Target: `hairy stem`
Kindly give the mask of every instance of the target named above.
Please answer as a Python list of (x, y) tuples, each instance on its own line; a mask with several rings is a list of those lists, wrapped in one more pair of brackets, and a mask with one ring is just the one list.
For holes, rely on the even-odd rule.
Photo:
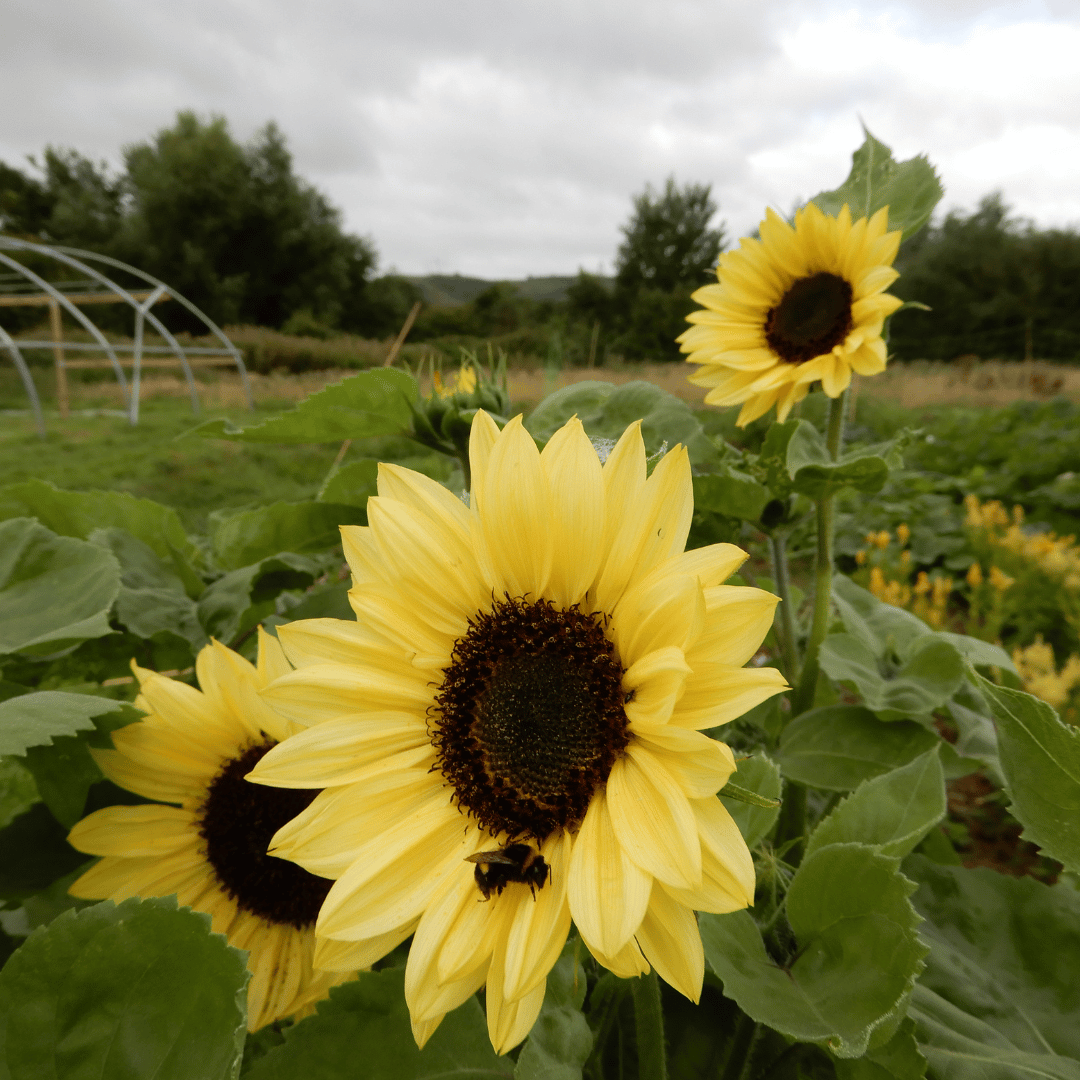
[(637, 1036), (638, 1058), (638, 1075), (641, 1080), (668, 1080), (663, 1016), (659, 980), (655, 970), (632, 981)]
[(778, 635), (785, 676), (794, 687), (798, 678), (799, 670), (798, 646), (794, 611), (791, 599), (790, 579), (787, 560), (786, 537), (783, 533), (771, 535), (769, 539), (776, 591), (781, 598), (779, 631)]
[(733, 1037), (731, 1049), (724, 1067), (721, 1080), (738, 1080), (745, 1075), (757, 1032), (757, 1023), (745, 1013), (740, 1012)]
[[(831, 593), (833, 566), (833, 543), (835, 527), (835, 492), (828, 491), (817, 501), (817, 549), (816, 556), (813, 619), (799, 683), (792, 700), (792, 719), (812, 707), (819, 673), (818, 653), (828, 628), (831, 606)], [(843, 433), (846, 393), (831, 399), (826, 440), (828, 451), (833, 462), (838, 458)]]

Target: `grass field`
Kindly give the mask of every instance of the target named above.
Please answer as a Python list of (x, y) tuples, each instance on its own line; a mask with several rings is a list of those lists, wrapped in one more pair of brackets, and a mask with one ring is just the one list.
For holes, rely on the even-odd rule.
[[(186, 435), (202, 420), (222, 416), (250, 423), (238, 377), (230, 372), (203, 372), (199, 387), (202, 415), (193, 416), (183, 380), (173, 375), (152, 375), (144, 381), (140, 425), (131, 428), (119, 411), (123, 400), (112, 381), (72, 381), (72, 415), (65, 421), (56, 413), (50, 371), (39, 368), (36, 373), (46, 408), (47, 438), (37, 437), (20, 386), (10, 369), (0, 373), (0, 484), (40, 477), (67, 489), (119, 489), (175, 506), (191, 531), (202, 532), (210, 509), (313, 497), (339, 451), (334, 445), (282, 446), (235, 443)], [(1080, 401), (1080, 369), (1033, 365), (982, 364), (968, 370), (954, 366), (921, 364), (896, 367), (859, 387), (860, 410), (875, 417), (875, 427), (926, 425), (955, 405), (994, 408), (1020, 399), (1045, 400), (1053, 393)], [(685, 381), (687, 367), (669, 364), (628, 366), (617, 370), (514, 370), (509, 377), (512, 399), (526, 407), (557, 386), (589, 377), (620, 383), (643, 378), (699, 406), (704, 392)], [(271, 415), (349, 372), (322, 371), (296, 375), (252, 375), (256, 417)], [(411, 454), (411, 443), (395, 447), (370, 443), (351, 447), (348, 458)]]

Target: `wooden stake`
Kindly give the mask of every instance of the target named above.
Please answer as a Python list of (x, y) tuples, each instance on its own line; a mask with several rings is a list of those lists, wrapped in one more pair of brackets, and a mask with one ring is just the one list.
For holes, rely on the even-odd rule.
[(50, 319), (56, 376), (58, 405), (61, 418), (68, 419), (70, 412), (68, 387), (62, 341), (62, 323), (59, 305), (55, 299), (49, 298)]
[(417, 301), (413, 306), (390, 349), (382, 366), (390, 366), (396, 358), (422, 306), (421, 302)]

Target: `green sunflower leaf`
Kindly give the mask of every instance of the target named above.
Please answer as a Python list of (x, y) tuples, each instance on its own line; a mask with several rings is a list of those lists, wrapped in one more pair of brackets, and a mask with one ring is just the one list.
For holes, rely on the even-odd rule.
[(266, 506), (230, 512), (213, 512), (210, 516), (211, 540), (214, 557), (224, 570), (236, 570), (283, 552), (308, 554), (340, 547), (340, 525), (367, 524), (366, 510), (355, 506), (311, 501), (296, 503), (277, 502)]
[(58, 879), (87, 863), (88, 856), (72, 848), (66, 841), (68, 829), (59, 823), (44, 803), (37, 802), (17, 816), (0, 831), (0, 899), (23, 899), (41, 891)]
[(931, 950), (910, 1007), (921, 1046), (937, 1076), (957, 1080), (1030, 1080), (1034, 1077), (1078, 1080), (1080, 1071), (1080, 937), (1080, 894), (1066, 886), (1049, 887), (1029, 877), (1013, 878), (984, 868), (972, 870), (936, 864), (916, 855), (905, 861), (904, 871), (921, 885), (911, 900), (925, 920), (919, 931)]
[(475, 997), (447, 1015), (422, 1051), (416, 1047), (404, 997), (404, 967), (360, 974), (356, 980), (333, 989), (328, 1000), (318, 1004), (317, 1013), (286, 1030), (284, 1044), (265, 1053), (244, 1076), (247, 1080), (351, 1080), (361, 1074), (367, 1080), (419, 1080), (453, 1077), (457, 1080), (493, 1080), (514, 1075), (514, 1060), (496, 1055), (490, 1044), (483, 1013)]
[(832, 191), (819, 193), (811, 201), (826, 214), (837, 215), (845, 204), (849, 206), (852, 218), (868, 217), (884, 206), (889, 208), (889, 230), (901, 229), (905, 240), (919, 230), (929, 219), (944, 190), (934, 168), (925, 156), (917, 156), (902, 162), (896, 162), (889, 147), (875, 138), (864, 126), (865, 141), (854, 153), (850, 175), (840, 187)]
[(0, 703), (0, 755), (24, 755), (28, 747), (48, 745), (57, 738), (96, 730), (95, 718), (111, 712), (126, 711), (129, 707), (123, 702), (95, 696), (61, 691), (41, 691), (12, 698)]
[(66, 491), (40, 479), (33, 479), (0, 488), (0, 520), (16, 517), (36, 517), (41, 524), (62, 536), (87, 540), (95, 529), (115, 527), (126, 531), (147, 545), (161, 558), (173, 563), (176, 571), (190, 585), (201, 592), (202, 583), (189, 564), (198, 562), (197, 550), (187, 535), (176, 511), (159, 503), (122, 492), (97, 490), (85, 492)]
[(304, 399), (292, 410), (245, 428), (238, 428), (227, 420), (216, 419), (200, 425), (191, 432), (205, 437), (280, 444), (315, 444), (403, 433), (411, 428), (410, 402), (418, 400), (418, 390), (415, 378), (403, 371), (392, 368), (379, 368), (363, 372), (326, 387)]
[(277, 595), (286, 590), (307, 588), (322, 571), (317, 561), (306, 556), (285, 552), (227, 573), (209, 586), (198, 602), (197, 609), (200, 621), (207, 635), (228, 643), (250, 630), (260, 621), (274, 613)]
[[(748, 847), (753, 848), (770, 833), (780, 812), (778, 808), (761, 807), (724, 797), (723, 788), (719, 794), (724, 805), (740, 829)], [(737, 761), (737, 770), (733, 777), (740, 785), (768, 799), (780, 799), (782, 784), (779, 768), (769, 758), (760, 754)]]
[(40, 800), (33, 775), (26, 767), (25, 763), (14, 757), (0, 757), (0, 831), (4, 828), (17, 816), (23, 813), (32, 805)]
[(849, 705), (835, 705), (815, 709), (805, 713), (787, 725), (781, 736), (778, 756), (781, 769), (786, 777), (815, 787), (837, 791), (852, 791), (862, 782), (907, 764), (937, 745), (940, 739), (924, 727), (912, 721), (882, 722), (866, 708)]
[(883, 673), (877, 659), (863, 641), (851, 634), (835, 634), (827, 637), (821, 645), (819, 661), (822, 670), (834, 680), (852, 684), (868, 707), (882, 720), (895, 720), (926, 715), (949, 700), (960, 689), (965, 677), (964, 663), (954, 645), (933, 635), (919, 640), (904, 664), (895, 671)]
[(1080, 872), (1080, 730), (1063, 722), (1051, 706), (1022, 691), (1001, 687), (980, 677), (980, 686), (989, 700), (997, 723), (1000, 764), (1012, 804), (1009, 811), (1024, 825), (1024, 838), (1038, 845), (1047, 854), (1075, 872)]
[(317, 496), (317, 501), (321, 503), (330, 503), (359, 508), (366, 511), (368, 497), (377, 494), (378, 461), (374, 459), (362, 459), (349, 462), (343, 465), (326, 478)]
[(864, 782), (820, 823), (809, 838), (806, 850), (807, 856), (828, 844), (854, 842), (873, 845), (885, 855), (902, 857), (911, 852), (928, 832), (944, 818), (946, 811), (945, 778), (940, 760), (939, 745), (905, 765)]
[(184, 582), (171, 563), (163, 559), (147, 544), (123, 529), (110, 527), (93, 530), (89, 537), (90, 541), (110, 551), (116, 558), (121, 570), (121, 587), (116, 603), (116, 619), (132, 633), (143, 638), (154, 638), (159, 635), (181, 639), (186, 642), (194, 655), (208, 640), (198, 620), (196, 604), (186, 591)]
[(694, 465), (713, 467), (719, 463), (719, 453), (706, 434), (687, 402), (645, 381), (634, 381), (618, 386), (608, 382), (582, 381), (556, 391), (540, 402), (524, 423), (533, 437), (545, 442), (574, 415), (578, 416), (590, 438), (617, 440), (631, 423), (642, 419), (641, 430), (647, 453), (651, 456), (680, 443), (686, 446)]
[(247, 972), (243, 953), (229, 947), (223, 936), (210, 933), (210, 916), (176, 908), (175, 897), (141, 901), (133, 899), (116, 906), (109, 902), (62, 914), (48, 926), (34, 931), (0, 971), (0, 1080), (29, 1080), (40, 1077), (89, 1078), (115, 1080), (151, 1076), (158, 1080), (224, 1080), (237, 1074), (245, 1036)]
[(759, 520), (762, 511), (771, 497), (769, 490), (748, 475), (722, 465), (716, 472), (693, 476), (694, 506), (696, 511), (707, 511), (752, 522)]
[(926, 1073), (927, 1061), (921, 1052), (915, 1037), (915, 1024), (905, 1016), (899, 1028), (888, 1041), (878, 1047), (873, 1046), (873, 1037), (867, 1054), (860, 1058), (837, 1060), (835, 1066), (838, 1080), (922, 1080)]
[(108, 616), (120, 589), (120, 568), (114, 556), (92, 543), (56, 534), (30, 518), (15, 518), (0, 523), (0, 654), (21, 652), (33, 655), (49, 655), (71, 650), (81, 642), (113, 633)]
[(807, 857), (792, 880), (787, 899), (788, 918), (798, 944), (793, 958), (782, 967), (769, 955), (756, 924), (746, 911), (721, 916), (701, 915), (700, 923), (706, 958), (713, 971), (723, 980), (724, 992), (752, 1018), (800, 1041), (825, 1042), (839, 1058), (859, 1057), (867, 1051), (873, 1031), (886, 1022), (911, 989), (926, 951), (915, 931), (919, 919), (907, 898), (914, 886), (897, 871), (898, 861), (861, 844), (832, 844)]
[(57, 820), (66, 827), (71, 828), (82, 816), (89, 790), (93, 784), (103, 779), (103, 775), (88, 750), (86, 741), (78, 736), (55, 737), (51, 746), (30, 746), (26, 752), (26, 767), (33, 775), (41, 798)]
[(548, 975), (544, 1003), (538, 1018), (520, 1053), (514, 1073), (515, 1080), (581, 1080), (583, 1066), (592, 1049), (593, 1035), (581, 1010), (586, 990), (586, 976), (577, 953), (585, 950), (579, 941), (567, 943), (562, 955)]

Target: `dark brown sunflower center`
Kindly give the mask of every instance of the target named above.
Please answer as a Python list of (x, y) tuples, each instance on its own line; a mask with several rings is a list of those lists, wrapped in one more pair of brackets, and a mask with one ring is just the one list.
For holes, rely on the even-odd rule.
[(795, 281), (774, 308), (766, 316), (765, 335), (770, 348), (785, 362), (802, 363), (829, 352), (846, 338), (853, 324), (851, 315), (852, 289), (849, 283), (837, 275), (822, 272)]
[(293, 925), (297, 929), (313, 924), (332, 882), (310, 874), (294, 863), (267, 854), (267, 847), (274, 833), (308, 806), (318, 791), (281, 789), (248, 782), (243, 778), (275, 744), (270, 740), (228, 761), (211, 783), (198, 826), (206, 845), (207, 859), (224, 891), (245, 911), (274, 923)]
[(564, 611), (547, 602), (508, 598), (470, 621), (470, 630), (456, 644), (433, 710), (432, 739), (439, 756), (439, 767), (454, 789), (456, 802), (490, 832), (544, 839), (556, 830), (582, 821), (595, 789), (602, 785), (629, 739), (622, 687), (623, 669), (597, 617), (574, 608)]

